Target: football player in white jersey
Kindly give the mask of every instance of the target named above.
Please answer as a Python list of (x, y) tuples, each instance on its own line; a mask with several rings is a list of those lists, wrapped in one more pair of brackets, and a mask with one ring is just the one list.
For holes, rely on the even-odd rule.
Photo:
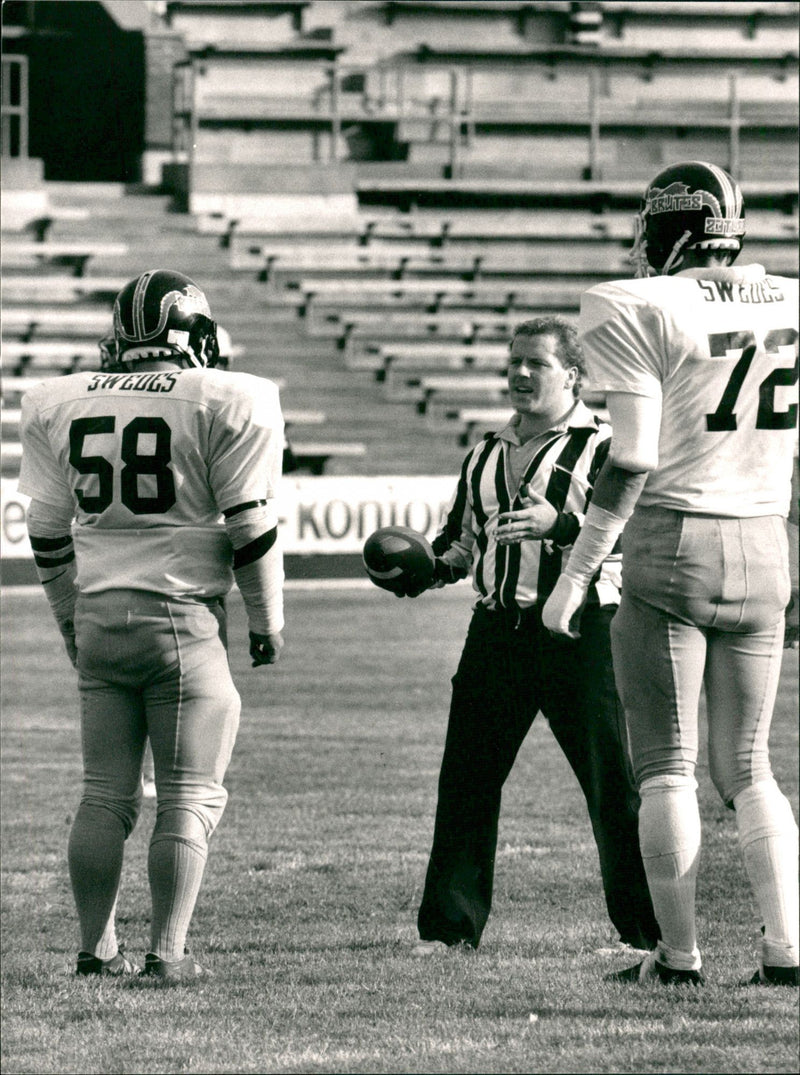
[(235, 579), (245, 601), (253, 666), (275, 663), (283, 646), (283, 570), (275, 504), (284, 432), (277, 387), (265, 378), (213, 369), (217, 330), (202, 290), (180, 273), (156, 269), (142, 274), (122, 289), (114, 305), (114, 338), (109, 360), (117, 370), (78, 373), (38, 384), (22, 400), (20, 490), (31, 497), (27, 525), (38, 571), (79, 680), (84, 766), (83, 794), (70, 834), (68, 858), (81, 935), (78, 975), (133, 974), (139, 969), (118, 950), (114, 917), (125, 843), (141, 811), (141, 760), (148, 735), (154, 755), (158, 807), (147, 860), (152, 906), (151, 939), (142, 974), (170, 982), (190, 981), (207, 973), (186, 950), (185, 942), (205, 868), (209, 840), (228, 800), (223, 781), (238, 728), (240, 701), (228, 668), (224, 599)]
[(633, 762), (641, 797), (639, 823), (642, 854), (662, 939), (645, 961), (616, 975), (620, 980), (703, 983), (695, 926), (695, 885), (701, 836), (695, 781), (699, 693), (706, 688), (711, 779), (726, 805), (735, 811), (740, 848), (763, 922), (760, 965), (750, 983), (798, 985), (797, 827), (790, 805), (773, 778), (768, 753), (768, 737), (782, 660), (784, 613), (790, 598), (787, 528), (793, 461), (796, 449), (798, 301), (797, 280), (772, 276), (757, 264), (734, 267), (745, 230), (741, 190), (727, 173), (712, 164), (694, 161), (675, 164), (657, 175), (646, 191), (634, 246), (640, 278), (597, 285), (581, 297), (580, 331), (592, 385), (606, 392), (613, 433), (609, 460), (599, 476), (583, 529), (542, 615), (547, 628), (574, 637), (587, 586), (624, 526), (621, 605), (612, 625), (615, 676), (626, 714)]

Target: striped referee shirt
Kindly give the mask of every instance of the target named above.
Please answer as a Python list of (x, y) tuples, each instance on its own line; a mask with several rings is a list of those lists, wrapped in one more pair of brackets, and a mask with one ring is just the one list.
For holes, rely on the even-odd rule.
[[(516, 432), (519, 417), (515, 415), (503, 430), (486, 435), (465, 458), (455, 493), (444, 514), (442, 525), (433, 543), (434, 552), (449, 563), (458, 577), (465, 577), (472, 570), (474, 589), (478, 596), (476, 604), (492, 610), (502, 608), (517, 610), (543, 604), (552, 590), (581, 527), (594, 483), (608, 453), (612, 427), (599, 419), (579, 400), (561, 424), (522, 445)], [(495, 537), (500, 513), (525, 507), (518, 490), (528, 484), (560, 513), (552, 537), (506, 545), (498, 544)], [(588, 597), (589, 603), (618, 604), (622, 555), (615, 549), (594, 578)]]

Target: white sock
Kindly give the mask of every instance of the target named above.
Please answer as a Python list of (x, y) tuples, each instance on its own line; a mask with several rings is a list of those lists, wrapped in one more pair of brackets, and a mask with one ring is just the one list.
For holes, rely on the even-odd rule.
[(766, 966), (798, 966), (798, 831), (790, 804), (772, 778), (755, 783), (743, 790), (734, 799), (740, 845), (746, 869), (764, 925), (764, 937), (762, 943), (762, 961)]
[(166, 961), (177, 961), (183, 958), (186, 938), (203, 878), (207, 856), (206, 844), (169, 832), (158, 832), (158, 822), (149, 847), (148, 866), (152, 905), (151, 942), (150, 951)]
[(696, 793), (697, 784), (693, 777), (665, 775), (645, 780), (640, 787), (639, 836), (643, 862), (655, 913), (662, 935), (659, 947), (659, 961), (674, 969), (697, 970), (701, 968), (701, 956), (696, 944), (695, 899), (696, 880), (701, 842), (701, 828)]

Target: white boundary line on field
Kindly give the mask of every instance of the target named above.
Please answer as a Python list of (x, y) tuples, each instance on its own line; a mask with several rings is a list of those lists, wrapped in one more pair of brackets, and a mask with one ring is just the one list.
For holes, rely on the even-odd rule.
[(307, 579), (300, 579), (284, 580), (284, 590), (312, 590), (325, 589), (329, 590), (348, 589), (358, 589), (375, 588), (373, 583), (367, 578), (311, 578)]
[[(288, 591), (294, 590), (301, 591), (362, 589), (367, 590), (375, 589), (374, 584), (367, 578), (313, 578), (309, 579), (301, 579), (285, 580), (284, 589)], [(43, 594), (42, 587), (33, 582), (25, 585), (4, 585), (0, 587), (0, 595), (18, 596), (26, 593)], [(464, 588), (464, 583), (469, 580), (463, 580), (454, 586), (448, 586), (441, 592), (462, 592)]]
[[(367, 578), (362, 579), (356, 578), (349, 579), (325, 578), (318, 579), (302, 579), (286, 580), (284, 584), (284, 590), (320, 590), (361, 589), (374, 588), (374, 584)], [(3, 585), (0, 589), (0, 593), (15, 596), (23, 595), (27, 592), (36, 593), (43, 593), (41, 587), (34, 582), (24, 585)]]

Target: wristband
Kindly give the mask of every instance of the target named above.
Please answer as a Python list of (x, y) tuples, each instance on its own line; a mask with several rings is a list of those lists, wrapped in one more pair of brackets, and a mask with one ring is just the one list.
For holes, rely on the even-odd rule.
[(442, 557), (436, 557), (434, 567), (433, 582), (446, 585), (455, 583), (466, 577), (467, 571), (452, 564)]
[(562, 513), (560, 512), (552, 530), (546, 539), (561, 547), (566, 547), (574, 544), (580, 532), (580, 524), (578, 519), (573, 513)]

